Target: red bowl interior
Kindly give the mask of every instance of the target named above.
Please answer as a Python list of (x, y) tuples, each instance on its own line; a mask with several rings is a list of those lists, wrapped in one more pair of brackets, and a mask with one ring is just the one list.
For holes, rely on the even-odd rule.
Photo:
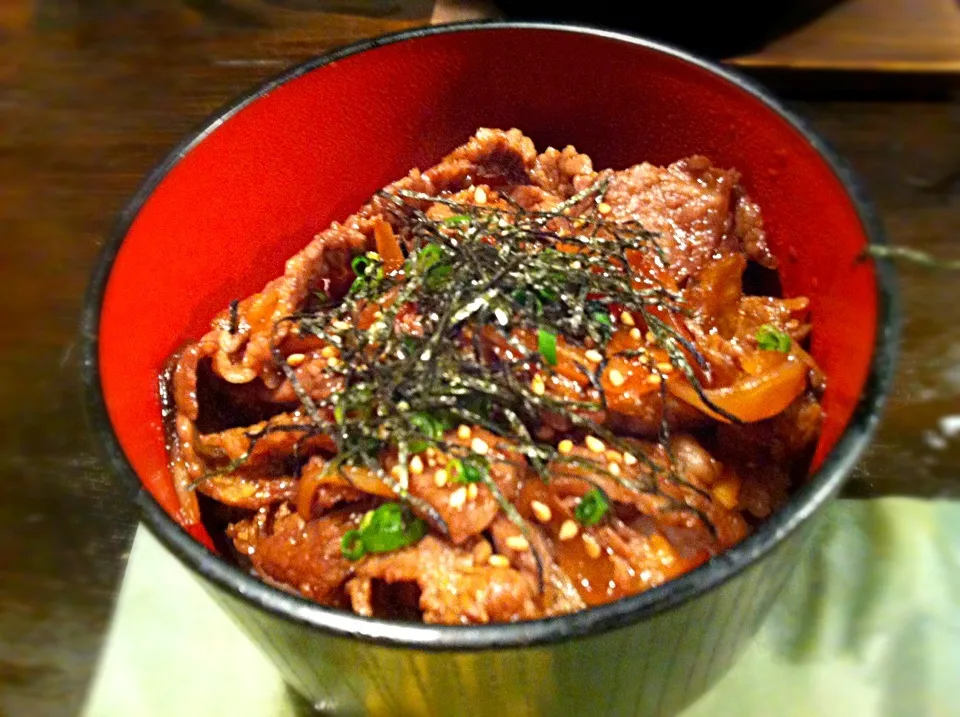
[(146, 488), (172, 516), (178, 509), (167, 469), (156, 378), (166, 358), (186, 340), (201, 335), (215, 313), (282, 272), (284, 261), (331, 221), (350, 214), (377, 189), (416, 166), (429, 166), (481, 127), (520, 128), (541, 147), (571, 144), (592, 156), (596, 167), (624, 167), (644, 160), (664, 164), (697, 152), (740, 171), (749, 193), (761, 206), (787, 294), (810, 296), (813, 302), (812, 352), (830, 377), (824, 404), (828, 416), (815, 460), (819, 463), (841, 435), (865, 386), (877, 328), (876, 278), (870, 265), (855, 261), (868, 240), (854, 204), (829, 165), (794, 126), (752, 94), (706, 68), (662, 51), (612, 38), (551, 29), (490, 28), (412, 38), (343, 57), (275, 87), (213, 127), (178, 160), (145, 201), (125, 237), (110, 274), (100, 315), (99, 354), (102, 387), (109, 415), (124, 452)]

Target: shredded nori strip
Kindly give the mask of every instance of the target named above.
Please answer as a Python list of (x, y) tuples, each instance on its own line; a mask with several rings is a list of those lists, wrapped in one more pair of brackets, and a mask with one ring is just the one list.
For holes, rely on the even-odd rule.
[[(549, 211), (527, 211), (512, 200), (500, 205), (480, 205), (409, 191), (378, 193), (404, 228), (402, 245), (406, 258), (401, 271), (386, 273), (380, 255), (370, 251), (352, 264), (358, 276), (340, 303), (326, 302), (283, 320), (295, 324), (301, 336), (316, 336), (339, 351), (323, 370), (342, 387), (322, 402), (311, 399), (274, 341), (273, 359), (290, 383), (312, 425), (298, 429), (326, 433), (338, 448), (334, 469), (351, 465), (368, 468), (435, 530), (446, 534), (446, 527), (435, 508), (408, 492), (411, 446), (463, 453), (465, 448), (445, 442), (410, 416), (423, 415), (480, 426), (504, 440), (504, 446), (526, 457), (542, 480), (550, 480), (545, 467), (551, 461), (576, 465), (604, 475), (632, 491), (658, 495), (677, 503), (659, 491), (657, 476), (702, 493), (674, 471), (663, 386), (663, 420), (660, 439), (667, 460), (664, 467), (590, 417), (587, 412), (606, 409), (606, 400), (600, 378), (607, 364), (576, 366), (588, 381), (587, 400), (573, 401), (532, 390), (531, 378), (538, 374), (550, 377), (557, 347), (551, 344), (548, 358), (516, 339), (515, 331), (546, 332), (574, 346), (603, 350), (612, 333), (611, 311), (629, 311), (646, 323), (648, 334), (709, 408), (731, 421), (738, 419), (709, 401), (697, 372), (710, 381), (709, 364), (692, 343), (661, 316), (690, 316), (680, 294), (631, 269), (628, 251), (652, 254), (652, 261), (667, 264), (657, 236), (636, 222), (607, 219), (597, 210), (607, 186), (601, 180)], [(609, 473), (597, 463), (559, 454), (552, 445), (532, 438), (544, 412), (560, 413), (577, 429), (598, 436), (618, 450), (635, 454), (650, 478), (642, 483)], [(504, 512), (527, 537), (530, 528), (486, 471), (483, 479)], [(379, 458), (384, 450), (394, 450), (399, 460), (395, 476), (385, 471)], [(689, 506), (677, 504), (675, 509), (693, 512), (713, 530), (708, 518)], [(432, 218), (436, 204), (447, 208), (452, 216)], [(507, 347), (498, 358), (490, 348), (493, 340)], [(262, 433), (251, 435), (247, 457)], [(363, 329), (357, 324), (361, 316), (373, 317)], [(542, 585), (544, 567), (534, 550)], [(239, 468), (236, 460), (223, 470)]]

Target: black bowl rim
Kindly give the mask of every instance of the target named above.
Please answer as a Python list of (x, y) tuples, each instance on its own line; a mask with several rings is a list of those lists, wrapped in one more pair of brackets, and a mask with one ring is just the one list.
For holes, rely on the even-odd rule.
[(860, 181), (846, 163), (819, 136), (761, 86), (731, 70), (664, 43), (590, 26), (534, 22), (483, 20), (417, 28), (356, 42), (296, 65), (221, 108), (170, 152), (144, 179), (122, 212), (97, 262), (86, 295), (81, 322), (82, 372), (87, 394), (88, 417), (109, 465), (132, 486), (147, 527), (181, 562), (220, 589), (282, 619), (328, 634), (396, 647), (423, 650), (481, 650), (515, 648), (553, 643), (624, 627), (666, 611), (719, 586), (764, 557), (814, 515), (838, 491), (871, 439), (892, 383), (901, 325), (901, 314), (893, 267), (888, 261), (875, 261), (878, 309), (877, 336), (866, 386), (849, 424), (817, 472), (782, 509), (745, 540), (691, 572), (643, 593), (569, 615), (525, 622), (467, 626), (412, 624), (363, 617), (344, 610), (327, 608), (265, 584), (202, 546), (171, 519), (143, 486), (123, 452), (108, 415), (99, 376), (98, 337), (100, 313), (113, 262), (128, 231), (145, 201), (172, 168), (224, 121), (284, 83), (335, 61), (386, 45), (441, 34), (495, 30), (526, 30), (582, 34), (635, 45), (674, 57), (721, 78), (760, 101), (798, 131), (831, 168), (852, 199), (869, 242), (887, 244), (883, 227)]

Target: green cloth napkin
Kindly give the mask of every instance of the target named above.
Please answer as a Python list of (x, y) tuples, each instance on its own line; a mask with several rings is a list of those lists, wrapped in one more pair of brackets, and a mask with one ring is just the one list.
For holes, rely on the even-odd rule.
[[(960, 701), (952, 689), (960, 677), (960, 503), (889, 498), (879, 500), (834, 502), (814, 548), (797, 571), (747, 653), (715, 688), (684, 713), (683, 717), (841, 717), (960, 717)], [(115, 615), (84, 717), (168, 717), (181, 715), (291, 717), (305, 713), (269, 663), (206, 594), (193, 577), (142, 527), (136, 536)]]

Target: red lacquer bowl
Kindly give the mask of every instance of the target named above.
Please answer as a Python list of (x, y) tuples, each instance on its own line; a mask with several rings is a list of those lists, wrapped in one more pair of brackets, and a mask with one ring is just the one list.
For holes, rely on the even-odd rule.
[[(867, 243), (883, 241), (876, 217), (849, 172), (813, 133), (761, 89), (730, 72), (677, 50), (627, 36), (584, 28), (485, 22), (419, 30), (353, 45), (295, 68), (229, 106), (178, 147), (152, 172), (125, 210), (94, 276), (85, 318), (86, 366), (95, 426), (114, 469), (135, 487), (146, 523), (206, 585), (278, 665), (294, 688), (333, 714), (575, 714), (666, 714), (676, 711), (721, 675), (758, 624), (802, 551), (813, 517), (840, 487), (871, 435), (890, 382), (898, 329), (890, 267), (858, 259)], [(480, 127), (521, 128), (541, 147), (574, 144), (600, 167), (623, 167), (644, 160), (664, 164), (697, 152), (741, 172), (748, 192), (761, 206), (787, 294), (812, 297), (812, 352), (830, 378), (824, 401), (827, 417), (810, 479), (784, 508), (744, 542), (687, 575), (643, 594), (569, 616), (520, 624), (464, 627), (416, 625), (369, 619), (321, 607), (261, 583), (211, 552), (202, 530), (188, 536), (171, 517), (177, 509), (166, 460), (156, 380), (164, 360), (186, 340), (202, 334), (213, 314), (283, 272), (283, 262), (332, 220), (346, 217), (376, 190), (415, 166), (428, 167)]]

